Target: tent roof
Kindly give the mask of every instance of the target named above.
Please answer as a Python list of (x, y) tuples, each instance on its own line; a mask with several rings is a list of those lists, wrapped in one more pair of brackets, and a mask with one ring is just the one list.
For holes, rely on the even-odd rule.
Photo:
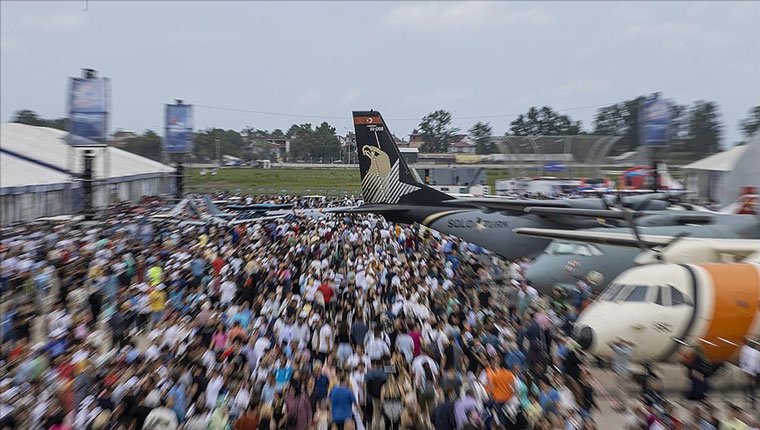
[(701, 159), (682, 167), (681, 169), (711, 171), (730, 171), (732, 170), (747, 148), (747, 145), (735, 146), (727, 150)]
[[(0, 126), (0, 136), (3, 152), (10, 156), (4, 163), (17, 163), (21, 161), (46, 170), (50, 170), (65, 176), (67, 171), (78, 173), (82, 170), (82, 153), (83, 149), (69, 146), (64, 139), (68, 132), (50, 128), (38, 127), (15, 123), (5, 123)], [(174, 168), (133, 153), (112, 147), (107, 147), (108, 157), (102, 156), (106, 152), (102, 149), (95, 149), (94, 175), (96, 179), (117, 178), (138, 175), (172, 173)], [(37, 183), (37, 176), (26, 171), (20, 170), (21, 176), (13, 182), (22, 185), (31, 185)], [(3, 180), (3, 187), (10, 186)], [(62, 182), (68, 182), (68, 177)]]
[(3, 188), (33, 185), (59, 184), (69, 182), (70, 176), (60, 172), (14, 156), (0, 151), (0, 182)]

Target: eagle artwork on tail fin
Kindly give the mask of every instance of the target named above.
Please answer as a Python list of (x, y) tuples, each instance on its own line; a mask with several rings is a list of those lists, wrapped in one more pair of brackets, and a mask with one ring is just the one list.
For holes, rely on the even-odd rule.
[(399, 172), (399, 162), (397, 159), (392, 167), (388, 155), (378, 147), (370, 146), (364, 146), (361, 153), (370, 160), (370, 166), (365, 176), (362, 180), (362, 187), (364, 200), (368, 203), (384, 203), (393, 204), (398, 203), (401, 197), (419, 189), (419, 187), (404, 183), (400, 181)]

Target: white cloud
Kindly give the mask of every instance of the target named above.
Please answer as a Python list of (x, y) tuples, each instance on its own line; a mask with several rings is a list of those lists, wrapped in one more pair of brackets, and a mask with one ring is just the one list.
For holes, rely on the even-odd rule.
[(625, 29), (622, 33), (624, 40), (637, 42), (656, 46), (661, 49), (676, 50), (681, 50), (695, 46), (710, 47), (724, 43), (729, 36), (724, 32), (717, 32), (692, 21), (683, 21), (671, 20), (654, 23), (645, 23), (633, 25)]
[(406, 104), (410, 104), (425, 107), (433, 107), (448, 106), (471, 98), (473, 93), (469, 90), (459, 89), (439, 89), (435, 90), (419, 92), (410, 94), (403, 98), (403, 102)]
[(21, 39), (17, 37), (12, 36), (3, 34), (0, 38), (0, 49), (5, 53), (15, 52), (21, 50), (23, 45)]
[(320, 92), (315, 89), (309, 89), (301, 93), (295, 100), (295, 105), (300, 108), (305, 108), (312, 107), (318, 104), (321, 99)]
[(82, 12), (61, 12), (47, 15), (41, 14), (33, 16), (26, 16), (19, 24), (19, 29), (23, 31), (35, 31), (55, 33), (66, 32), (71, 32), (83, 29), (86, 24), (86, 13)]
[(513, 3), (470, 1), (462, 2), (413, 2), (405, 3), (391, 10), (384, 18), (384, 23), (393, 27), (421, 31), (458, 30), (467, 30), (480, 29), (500, 25), (531, 25), (544, 24), (552, 19), (546, 10), (540, 7), (535, 7), (516, 9)]
[(352, 89), (347, 92), (340, 99), (337, 103), (341, 106), (349, 106), (353, 104), (362, 94), (361, 90), (356, 89)]
[(549, 86), (539, 91), (532, 92), (518, 99), (518, 103), (526, 105), (543, 105), (548, 104), (547, 100), (551, 100), (553, 107), (557, 109), (575, 107), (570, 104), (574, 103), (578, 104), (578, 100), (605, 100), (612, 89), (610, 82), (604, 79), (593, 79), (581, 78), (556, 86)]
[[(63, 34), (76, 32), (85, 28), (87, 21), (85, 14), (80, 11), (76, 12), (62, 11), (45, 11), (22, 15), (12, 20), (3, 17), (0, 35), (0, 46), (5, 53), (21, 51), (25, 45), (32, 45), (28, 42), (37, 35), (43, 34), (47, 36), (51, 34), (58, 36)], [(9, 12), (5, 10), (3, 15)]]

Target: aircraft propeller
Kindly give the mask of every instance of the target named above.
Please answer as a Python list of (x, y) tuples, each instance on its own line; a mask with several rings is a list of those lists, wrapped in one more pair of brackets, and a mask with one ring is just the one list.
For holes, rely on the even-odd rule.
[(622, 196), (619, 188), (617, 191), (617, 202), (619, 209), (623, 212), (626, 223), (631, 229), (637, 241), (637, 245), (642, 252), (649, 250), (642, 241), (636, 224), (634, 220), (633, 210), (624, 206)]

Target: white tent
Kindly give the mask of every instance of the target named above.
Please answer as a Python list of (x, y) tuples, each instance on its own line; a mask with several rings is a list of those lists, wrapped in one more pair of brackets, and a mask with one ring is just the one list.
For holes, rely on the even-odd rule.
[(719, 201), (718, 193), (721, 188), (721, 183), (729, 172), (733, 171), (735, 166), (746, 150), (748, 146), (745, 145), (741, 146), (735, 146), (725, 151), (711, 155), (682, 167), (688, 174), (687, 188), (697, 192), (698, 197), (708, 198), (715, 201)]
[[(7, 123), (0, 126), (0, 161), (2, 169), (0, 173), (0, 207), (3, 224), (19, 221), (28, 221), (40, 217), (78, 212), (81, 200), (80, 182), (75, 177), (82, 172), (83, 149), (70, 147), (64, 140), (67, 133), (59, 130), (13, 123)], [(94, 176), (96, 180), (93, 199), (95, 207), (103, 207), (113, 200), (126, 201), (136, 201), (145, 196), (172, 192), (174, 187), (173, 168), (138, 155), (114, 147), (95, 148)]]
[(717, 199), (720, 203), (725, 204), (732, 202), (736, 199), (745, 187), (753, 187), (756, 191), (760, 189), (760, 133), (756, 133), (754, 137), (746, 145), (740, 146), (744, 149), (741, 155), (735, 163), (733, 169), (727, 173), (721, 182), (718, 191)]

